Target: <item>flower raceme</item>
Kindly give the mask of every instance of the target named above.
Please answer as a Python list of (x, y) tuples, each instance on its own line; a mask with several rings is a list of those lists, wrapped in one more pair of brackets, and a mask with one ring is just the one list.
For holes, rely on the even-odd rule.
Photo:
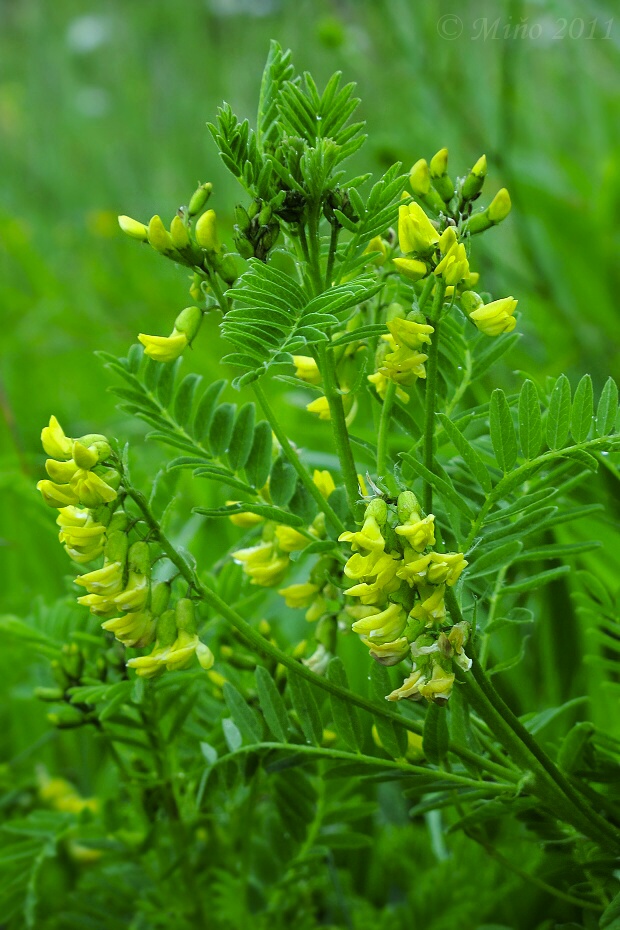
[(445, 586), (456, 584), (467, 563), (461, 553), (435, 552), (434, 514), (423, 515), (415, 495), (409, 490), (400, 494), (395, 506), (377, 497), (367, 506), (361, 530), (341, 533), (340, 541), (349, 543), (353, 551), (344, 568), (344, 577), (357, 583), (345, 588), (345, 596), (359, 599), (359, 604), (345, 606), (345, 613), (353, 620), (351, 629), (359, 635), (375, 660), (385, 665), (397, 665), (409, 655), (413, 661), (411, 673), (402, 686), (388, 696), (389, 700), (425, 698), (430, 701), (443, 701), (449, 698), (454, 677), (453, 660), (465, 669), (469, 662), (463, 650), (469, 631), (468, 625), (460, 626), (456, 635), (448, 617), (444, 600)]

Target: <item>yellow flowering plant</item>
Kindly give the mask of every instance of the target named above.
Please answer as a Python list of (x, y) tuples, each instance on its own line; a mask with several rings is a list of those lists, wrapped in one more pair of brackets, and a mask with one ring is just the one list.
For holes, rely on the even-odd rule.
[[(142, 751), (123, 738), (123, 727), (141, 728), (157, 741), (157, 714), (172, 707), (170, 740), (196, 703), (195, 731), (212, 718), (211, 736), (182, 749), (184, 786), (172, 782), (157, 815), (168, 822), (184, 869), (203, 870), (193, 831), (217, 823), (207, 784), (232, 791), (234, 765), (248, 784), (286, 793), (274, 774), (290, 766), (293, 788), (306, 802), (275, 804), (296, 845), (288, 861), (330, 845), (331, 797), (324, 778), (346, 765), (365, 775), (397, 780), (427, 810), (454, 806), (465, 832), (483, 816), (532, 816), (580, 850), (586, 906), (598, 885), (612, 878), (588, 870), (588, 861), (619, 853), (618, 812), (607, 786), (572, 774), (558, 749), (535, 738), (535, 730), (496, 689), (492, 675), (511, 665), (492, 645), (495, 630), (533, 619), (537, 593), (569, 571), (564, 560), (593, 550), (594, 543), (553, 536), (554, 528), (584, 516), (571, 493), (617, 445), (618, 387), (609, 379), (594, 408), (592, 381), (586, 374), (572, 393), (566, 376), (543, 384), (524, 376), (519, 392), (487, 391), (486, 373), (518, 340), (518, 300), (486, 291), (476, 268), (476, 237), (507, 219), (511, 199), (504, 189), (479, 207), (488, 167), (484, 156), (460, 176), (449, 175), (447, 148), (405, 172), (397, 163), (376, 180), (347, 175), (347, 162), (364, 144), (363, 123), (350, 122), (358, 102), (336, 74), (321, 93), (310, 76), (295, 77), (289, 53), (273, 42), (264, 76), (255, 129), (224, 105), (209, 128), (223, 162), (245, 191), (235, 208), (219, 202), (210, 182), (201, 185), (167, 225), (157, 214), (148, 223), (120, 216), (122, 232), (172, 261), (188, 278), (192, 304), (176, 315), (169, 335), (144, 335), (122, 360), (100, 353), (118, 378), (121, 409), (149, 424), (147, 439), (173, 450), (157, 482), (185, 473), (210, 492), (185, 513), (183, 494), (160, 505), (157, 486), (149, 498), (129, 469), (134, 450), (100, 434), (69, 439), (54, 416), (41, 432), (48, 477), (38, 481), (44, 502), (57, 512), (60, 540), (74, 564), (79, 604), (94, 617), (88, 635), (56, 665), (57, 686), (40, 694), (61, 707), (51, 716), (58, 727), (99, 726), (110, 748), (138, 771)], [(202, 389), (195, 373), (180, 375), (194, 341), (217, 326), (229, 350), (222, 360), (224, 377)], [(206, 535), (219, 520), (226, 542), (202, 565), (185, 547), (191, 520)], [(280, 877), (256, 906), (288, 913)], [(232, 236), (219, 216), (234, 213)]]

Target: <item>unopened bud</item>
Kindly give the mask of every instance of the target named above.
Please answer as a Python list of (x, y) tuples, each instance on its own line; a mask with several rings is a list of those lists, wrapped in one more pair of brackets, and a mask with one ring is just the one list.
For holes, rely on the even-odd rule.
[(191, 344), (199, 331), (203, 316), (202, 310), (196, 306), (192, 306), (184, 309), (177, 317), (174, 324), (175, 331), (185, 335), (189, 344)]
[(151, 218), (148, 227), (148, 241), (155, 250), (163, 254), (169, 254), (175, 251), (173, 242), (170, 234), (166, 229), (160, 217), (156, 215)]
[(196, 625), (194, 604), (192, 600), (188, 598), (182, 598), (178, 600), (176, 607), (176, 624), (179, 631), (183, 630), (191, 634), (196, 633)]
[(211, 251), (219, 252), (219, 243), (217, 235), (217, 222), (215, 210), (210, 209), (201, 215), (196, 224), (195, 231), (196, 241), (201, 248)]
[(118, 219), (119, 226), (124, 233), (130, 237), (139, 241), (146, 242), (148, 241), (148, 231), (146, 226), (142, 223), (126, 215), (120, 215)]
[(174, 247), (181, 250), (187, 248), (190, 244), (190, 239), (188, 231), (181, 217), (177, 214), (173, 219), (170, 226), (170, 234)]
[(419, 503), (415, 494), (412, 491), (408, 490), (401, 493), (398, 498), (397, 507), (399, 521), (403, 524), (408, 520), (412, 512), (419, 512)]
[(506, 218), (510, 212), (511, 208), (511, 200), (507, 188), (502, 188), (495, 196), (487, 209), (488, 216), (493, 224), (498, 224)]
[(419, 159), (413, 166), (410, 172), (409, 179), (411, 188), (414, 194), (420, 197), (424, 197), (429, 193), (431, 185), (429, 166), (425, 159)]
[(167, 609), (170, 598), (171, 587), (169, 582), (159, 582), (152, 587), (151, 596), (151, 602), (150, 606), (152, 614), (157, 617), (162, 614)]
[(40, 700), (47, 702), (58, 702), (63, 700), (64, 692), (61, 688), (41, 687), (36, 687), (34, 693), (34, 695)]
[(471, 200), (476, 198), (482, 189), (487, 172), (487, 163), (486, 156), (482, 155), (475, 164), (464, 181), (461, 193), (464, 200)]
[(208, 182), (199, 186), (190, 199), (188, 207), (188, 215), (192, 217), (198, 214), (203, 209), (211, 194), (213, 188), (212, 183)]
[(238, 274), (235, 260), (232, 254), (228, 253), (221, 257), (216, 266), (218, 274), (227, 284), (232, 285), (237, 280)]
[(448, 149), (444, 147), (437, 152), (432, 158), (429, 166), (430, 176), (433, 180), (445, 176), (447, 172), (448, 156)]
[(235, 206), (235, 220), (241, 234), (246, 234), (250, 229), (251, 225), (251, 221), (245, 209), (240, 203)]
[(382, 498), (375, 498), (367, 505), (364, 516), (366, 520), (369, 517), (373, 517), (379, 526), (385, 524), (387, 517), (387, 506), (385, 502)]

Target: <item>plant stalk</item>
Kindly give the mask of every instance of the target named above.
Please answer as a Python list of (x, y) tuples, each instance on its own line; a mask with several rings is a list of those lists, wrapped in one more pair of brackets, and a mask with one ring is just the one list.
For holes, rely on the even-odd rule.
[[(435, 416), (437, 393), (440, 332), (440, 318), (446, 287), (443, 277), (437, 276), (435, 283), (435, 291), (429, 321), (434, 327), (434, 331), (429, 349), (426, 384), (425, 405), (423, 455), (423, 463), (429, 472), (434, 472), (434, 440)], [(432, 513), (433, 503), (433, 488), (429, 482), (424, 482), (423, 506), (427, 514)]]

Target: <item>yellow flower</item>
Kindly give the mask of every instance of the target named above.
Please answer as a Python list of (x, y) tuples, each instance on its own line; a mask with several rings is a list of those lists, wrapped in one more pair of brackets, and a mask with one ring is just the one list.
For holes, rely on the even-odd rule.
[(363, 549), (384, 551), (385, 541), (381, 533), (381, 529), (373, 515), (369, 515), (365, 520), (361, 530), (355, 532), (345, 531), (339, 536), (338, 541), (345, 542), (350, 542), (354, 550)]
[(275, 535), (281, 550), (288, 553), (304, 549), (308, 544), (308, 539), (292, 527), (281, 525), (277, 525), (275, 531)]
[(319, 419), (329, 421), (331, 417), (328, 401), (324, 395), (321, 395), (313, 401), (306, 405), (308, 412), (318, 415)]
[(439, 234), (422, 208), (416, 203), (411, 203), (407, 205), (401, 204), (399, 208), (398, 234), (401, 251), (405, 253), (416, 252), (424, 255), (432, 252), (439, 240)]
[(387, 253), (386, 246), (381, 236), (375, 236), (369, 243), (363, 253), (366, 254), (375, 253), (373, 260), (375, 264), (382, 265), (386, 259)]
[(91, 594), (97, 594), (105, 596), (112, 596), (120, 592), (123, 582), (123, 566), (121, 562), (111, 562), (98, 569), (87, 573), (80, 576), (75, 579), (75, 584), (82, 586)]
[(434, 327), (428, 324), (421, 323), (411, 320), (400, 318), (396, 318), (387, 322), (387, 327), (396, 344), (411, 349), (418, 349), (424, 344), (430, 344), (431, 340), (430, 336), (434, 331)]
[(56, 522), (60, 527), (83, 526), (94, 521), (90, 512), (87, 508), (81, 509), (75, 506), (67, 506), (60, 509)]
[(61, 462), (53, 459), (47, 459), (45, 465), (47, 473), (52, 481), (58, 484), (65, 484), (69, 482), (77, 470), (77, 466), (74, 461)]
[(419, 686), (419, 693), (428, 700), (434, 702), (440, 702), (447, 701), (450, 696), (455, 676), (453, 672), (448, 672), (438, 663), (433, 663), (432, 677)]
[(233, 552), (231, 557), (243, 565), (244, 572), (250, 577), (252, 584), (269, 587), (278, 584), (282, 579), (289, 565), (289, 556), (280, 556), (272, 543), (263, 543), (257, 546)]
[(73, 506), (79, 504), (79, 497), (70, 484), (58, 484), (46, 479), (38, 481), (36, 487), (42, 495), (44, 502), (49, 506), (56, 508), (64, 508), (68, 506)]
[(397, 576), (411, 585), (418, 585), (425, 582), (427, 569), (430, 563), (431, 555), (420, 556), (417, 552), (410, 556), (405, 555), (404, 561), (400, 565), (397, 571)]
[(82, 469), (78, 469), (70, 483), (71, 488), (77, 496), (80, 503), (89, 508), (95, 508), (101, 504), (108, 503), (116, 499), (117, 495), (117, 491), (113, 488), (104, 480), (93, 472)]
[(425, 362), (429, 357), (424, 353), (401, 346), (386, 356), (380, 371), (388, 378), (398, 384), (410, 385), (418, 378), (426, 378)]
[(437, 276), (441, 275), (448, 286), (453, 286), (458, 284), (464, 276), (469, 275), (469, 265), (466, 252), (465, 247), (462, 243), (455, 243), (450, 248), (435, 268), (434, 273)]
[(163, 362), (170, 362), (178, 359), (188, 344), (188, 339), (184, 333), (174, 333), (167, 337), (139, 333), (138, 338), (145, 348), (145, 354), (156, 361)]
[(404, 610), (399, 604), (389, 604), (385, 609), (353, 623), (352, 630), (374, 642), (391, 642), (401, 635), (405, 629), (407, 617)]
[(401, 686), (386, 696), (386, 700), (391, 701), (398, 701), (404, 699), (419, 700), (419, 688), (420, 684), (425, 682), (424, 675), (414, 664), (410, 675), (406, 678)]
[(127, 667), (135, 669), (138, 676), (147, 679), (155, 677), (160, 674), (165, 670), (165, 660), (169, 651), (169, 647), (156, 646), (149, 655), (132, 658), (127, 661)]
[(130, 571), (126, 587), (123, 591), (114, 597), (114, 604), (118, 609), (128, 611), (136, 611), (141, 610), (146, 604), (149, 592), (149, 581), (146, 575), (134, 571)]
[(495, 336), (513, 331), (516, 325), (516, 320), (513, 315), (518, 301), (512, 297), (505, 297), (480, 307), (470, 313), (470, 317), (480, 331), (489, 336)]
[(313, 357), (295, 355), (291, 357), (296, 368), (295, 375), (301, 380), (310, 384), (317, 385), (321, 383), (321, 376), (316, 362)]
[(414, 511), (404, 525), (396, 527), (396, 533), (401, 536), (406, 538), (413, 549), (422, 552), (427, 546), (431, 546), (435, 544), (434, 526), (434, 515), (431, 514), (424, 518), (418, 513)]
[(80, 605), (88, 607), (95, 616), (106, 616), (116, 610), (116, 606), (113, 597), (103, 596), (95, 594), (87, 594), (77, 598), (77, 601)]
[(444, 588), (443, 585), (434, 589), (430, 588), (422, 588), (420, 592), (421, 600), (410, 612), (409, 616), (413, 619), (421, 621), (427, 625), (431, 625), (444, 619), (446, 615), (446, 610), (444, 600)]
[(103, 629), (114, 634), (117, 640), (127, 646), (140, 647), (148, 645), (152, 640), (155, 629), (155, 620), (149, 610), (142, 611), (132, 611), (125, 616), (106, 620), (101, 625)]
[(446, 553), (432, 552), (430, 555), (430, 564), (427, 571), (427, 580), (432, 584), (446, 584), (451, 587), (456, 583), (462, 572), (468, 564), (462, 553)]
[(318, 470), (314, 470), (313, 475), (313, 481), (325, 499), (329, 498), (330, 494), (335, 490), (335, 483), (329, 471), (325, 470), (320, 471)]
[(399, 272), (411, 280), (415, 281), (419, 280), (427, 275), (428, 269), (425, 263), (417, 259), (407, 258), (394, 258), (393, 262)]
[(406, 637), (402, 636), (391, 642), (383, 643), (378, 643), (372, 642), (368, 639), (362, 638), (363, 644), (369, 648), (371, 657), (380, 664), (387, 667), (394, 666), (403, 660), (409, 654), (409, 644)]
[(368, 555), (362, 555), (358, 552), (354, 553), (348, 560), (344, 568), (344, 574), (349, 578), (353, 580), (359, 580), (373, 574), (374, 567), (382, 556), (381, 550), (371, 551)]
[[(373, 384), (379, 396), (384, 400), (389, 380), (382, 371), (379, 371), (367, 376), (367, 380)], [(409, 399), (409, 395), (399, 386), (397, 386), (396, 395), (403, 403), (408, 403)]]
[(285, 598), (285, 602), (287, 607), (296, 609), (307, 608), (311, 603), (320, 589), (317, 585), (308, 582), (291, 585), (278, 591), (278, 594)]
[(180, 630), (177, 639), (169, 649), (165, 657), (166, 668), (171, 671), (182, 670), (188, 667), (194, 658), (200, 641), (197, 634), (193, 634), (185, 630)]
[(47, 455), (53, 458), (66, 461), (70, 459), (72, 455), (72, 446), (73, 440), (66, 436), (55, 416), (50, 417), (49, 425), (42, 430), (41, 437), (43, 448)]
[(81, 526), (68, 526), (61, 529), (59, 533), (59, 541), (71, 547), (92, 546), (99, 545), (105, 536), (106, 530), (104, 526), (91, 521)]

